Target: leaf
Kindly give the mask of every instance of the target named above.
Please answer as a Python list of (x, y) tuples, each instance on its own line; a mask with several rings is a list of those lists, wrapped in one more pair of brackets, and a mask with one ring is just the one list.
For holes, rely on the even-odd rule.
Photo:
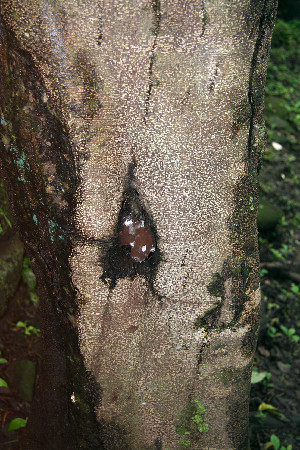
[(277, 361), (277, 363), (276, 363), (278, 367), (282, 372), (287, 373), (290, 371), (291, 365), (289, 364), (282, 363), (281, 361)]
[(277, 408), (270, 404), (267, 404), (263, 402), (259, 405), (258, 410), (261, 411), (272, 411), (277, 410)]
[(262, 346), (258, 346), (258, 351), (264, 356), (268, 358), (269, 356), (270, 358), (270, 351), (266, 349), (266, 348)]
[(4, 379), (0, 378), (0, 387), (3, 387), (8, 388), (8, 384), (7, 383)]
[(276, 435), (272, 434), (270, 438), (271, 441), (275, 450), (279, 450), (280, 448), (280, 440)]
[(294, 283), (292, 283), (291, 286), (291, 290), (294, 294), (299, 295), (300, 293), (300, 291), (299, 286)]
[(283, 325), (280, 325), (280, 329), (287, 335), (289, 334), (289, 332), (288, 328)]
[(254, 372), (253, 370), (251, 377), (251, 384), (255, 384), (260, 382), (266, 377), (268, 372), (267, 371), (259, 372)]
[(8, 427), (8, 431), (10, 431), (17, 430), (26, 426), (28, 418), (25, 419), (21, 418), (14, 418), (16, 419), (12, 419)]
[(0, 357), (0, 364), (4, 364), (8, 362), (7, 359), (3, 358)]

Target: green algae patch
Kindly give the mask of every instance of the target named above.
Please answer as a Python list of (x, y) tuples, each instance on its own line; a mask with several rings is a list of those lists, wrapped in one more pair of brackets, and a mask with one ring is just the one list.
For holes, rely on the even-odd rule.
[(180, 413), (178, 423), (179, 423), (176, 428), (176, 432), (180, 437), (179, 444), (185, 447), (190, 447), (192, 441), (199, 441), (201, 433), (208, 432), (208, 424), (204, 423), (204, 417), (206, 409), (202, 404), (199, 399), (196, 398), (190, 402), (186, 408)]
[(215, 313), (213, 312), (217, 313), (217, 311), (222, 302), (222, 298), (221, 298), (219, 303), (213, 306), (206, 311), (203, 315), (198, 317), (196, 320), (195, 324), (195, 328), (200, 328), (209, 329), (211, 328), (208, 322), (207, 323), (207, 318), (209, 318)]
[(212, 281), (208, 284), (207, 288), (210, 294), (216, 297), (222, 297), (224, 294), (224, 275), (220, 275), (219, 273), (216, 273), (213, 277)]

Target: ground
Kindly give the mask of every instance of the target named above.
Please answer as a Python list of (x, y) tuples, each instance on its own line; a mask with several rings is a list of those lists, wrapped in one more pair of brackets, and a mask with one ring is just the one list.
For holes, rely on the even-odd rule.
[(32, 272), (28, 266), (28, 258), (25, 258), (23, 268), (23, 276), (14, 297), (10, 299), (6, 313), (0, 320), (0, 349), (1, 353), (0, 358), (0, 377), (7, 383), (8, 389), (4, 386), (0, 387), (0, 418), (1, 422), (0, 443), (0, 448), (7, 450), (19, 449), (18, 440), (19, 433), (23, 432), (21, 427), (19, 430), (8, 430), (10, 424), (13, 419), (18, 418), (25, 419), (29, 416), (32, 397), (34, 389), (34, 384), (39, 381), (37, 376), (39, 360), (39, 348), (40, 344), (39, 335), (37, 297), (34, 291), (35, 280)]
[[(300, 372), (300, 157), (299, 135), (300, 125), (300, 21), (284, 22), (279, 20), (274, 31), (266, 91), (265, 112), (268, 134), (264, 163), (260, 175), (261, 196), (258, 220), (260, 245), (262, 302), (263, 314), (257, 350), (255, 357), (253, 381), (260, 381), (252, 385), (250, 409), (251, 450), (266, 448), (285, 449), (300, 449), (300, 390), (299, 386)], [(273, 445), (269, 442), (272, 435), (272, 439)]]

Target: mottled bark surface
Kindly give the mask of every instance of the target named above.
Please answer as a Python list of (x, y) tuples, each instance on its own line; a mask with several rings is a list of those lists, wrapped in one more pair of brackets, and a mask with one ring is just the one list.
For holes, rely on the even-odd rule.
[[(44, 366), (35, 411), (44, 411), (37, 431), (34, 414), (26, 436), (27, 448), (47, 448), (174, 449), (188, 447), (198, 449), (247, 449), (248, 400), (252, 359), (255, 346), (260, 303), (256, 223), (257, 195), (257, 171), (264, 142), (263, 93), (271, 33), (274, 21), (275, 0), (248, 1), (139, 1), (121, 0), (101, 2), (2, 0), (1, 68), (2, 166), (24, 242), (35, 261), (40, 288), (42, 327), (45, 345)], [(49, 440), (49, 427), (57, 430), (56, 441)]]

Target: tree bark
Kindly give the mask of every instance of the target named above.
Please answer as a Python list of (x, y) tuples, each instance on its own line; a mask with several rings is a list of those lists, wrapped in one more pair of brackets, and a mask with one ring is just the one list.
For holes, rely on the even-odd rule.
[(259, 320), (260, 300), (256, 221), (257, 203), (257, 172), (264, 143), (263, 96), (271, 34), (275, 18), (276, 0), (238, 1), (120, 0), (95, 2), (16, 0), (1, 0), (1, 91), (2, 169), (18, 227), (37, 274), (44, 353), (35, 402), (21, 448), (154, 449), (246, 449), (248, 445), (248, 403), (251, 370)]

